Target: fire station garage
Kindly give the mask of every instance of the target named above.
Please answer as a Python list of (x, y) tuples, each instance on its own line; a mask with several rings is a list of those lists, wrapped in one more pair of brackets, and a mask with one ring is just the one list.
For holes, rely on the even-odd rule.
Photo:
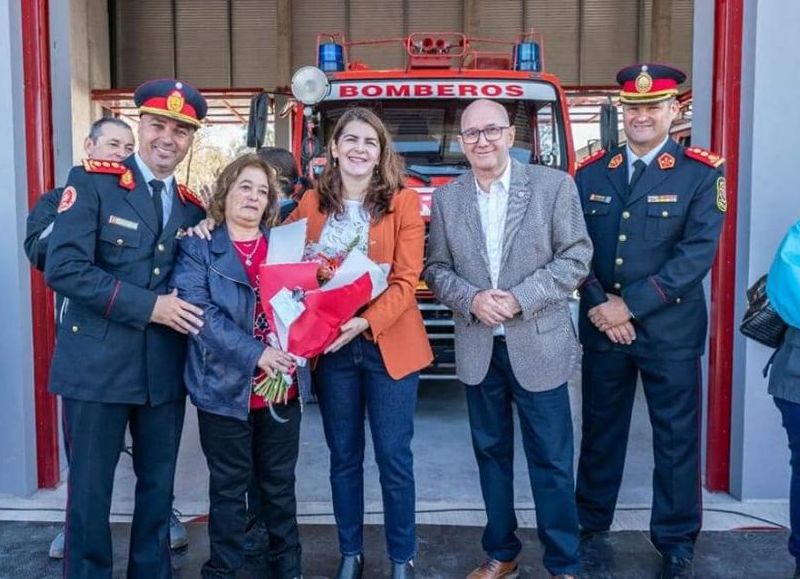
[[(431, 1), (301, 0), (11, 0), (0, 3), (0, 172), (4, 257), (0, 264), (0, 284), (6, 305), (0, 312), (0, 577), (60, 577), (61, 565), (47, 558), (48, 543), (63, 523), (67, 493), (60, 401), (46, 390), (57, 327), (53, 294), (22, 252), (26, 217), (42, 192), (64, 184), (71, 167), (84, 157), (83, 142), (91, 122), (104, 115), (120, 118), (135, 128), (140, 123), (132, 91), (148, 79), (177, 78), (195, 85), (208, 98), (209, 113), (176, 177), (196, 191), (206, 190), (226, 163), (257, 145), (289, 148), (302, 172), (313, 179), (322, 169), (324, 146), (338, 117), (353, 103), (375, 109), (392, 134), (427, 223), (435, 189), (467, 169), (456, 140), (460, 114), (470, 99), (481, 96), (502, 101), (517, 132), (511, 157), (575, 174), (577, 164), (600, 149), (624, 142), (616, 72), (633, 63), (668, 63), (688, 74), (678, 93), (680, 112), (670, 131), (672, 139), (725, 157), (727, 210), (715, 262), (705, 284), (710, 332), (701, 362), (700, 443), (703, 525), (694, 562), (697, 577), (790, 576), (794, 565), (784, 546), (788, 536), (790, 466), (786, 435), (762, 373), (774, 350), (744, 337), (737, 329), (747, 307), (746, 290), (767, 271), (782, 237), (797, 218), (792, 152), (798, 128), (790, 98), (800, 92), (800, 55), (790, 43), (800, 21), (800, 5), (788, 0), (447, 0)], [(482, 558), (480, 535), (486, 518), (469, 426), (464, 387), (455, 377), (452, 316), (422, 282), (416, 295), (436, 360), (421, 376), (413, 441), (419, 547), (418, 572), (422, 577), (464, 577)], [(650, 577), (658, 570), (659, 554), (647, 539), (653, 483), (653, 439), (641, 383), (637, 388), (624, 473), (608, 552), (584, 552), (585, 576)], [(332, 576), (338, 556), (326, 447), (318, 405), (312, 397), (304, 405), (296, 489), (306, 577)], [(188, 401), (175, 481), (175, 511), (189, 530), (189, 546), (172, 557), (179, 577), (196, 577), (207, 554), (208, 471), (199, 440), (196, 410)], [(520, 561), (522, 577), (547, 577), (536, 536), (536, 513), (519, 431), (515, 424), (515, 506), (524, 546)], [(368, 441), (365, 474), (367, 577), (384, 576), (383, 507), (374, 454)], [(117, 469), (112, 511), (116, 572), (123, 573), (135, 481), (131, 457), (123, 452)], [(581, 435), (581, 385), (579, 371), (569, 383), (577, 466)], [(577, 325), (578, 293), (570, 304)], [(323, 90), (313, 103), (304, 93)]]

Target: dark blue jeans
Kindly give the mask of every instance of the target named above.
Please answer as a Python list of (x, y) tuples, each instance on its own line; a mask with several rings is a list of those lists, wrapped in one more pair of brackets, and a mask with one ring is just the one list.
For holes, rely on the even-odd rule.
[(473, 445), (479, 469), (481, 487), (487, 515), (487, 525), (483, 533), (482, 547), (489, 556), (500, 561), (510, 561), (516, 558), (522, 546), (516, 534), (518, 525), (514, 507), (513, 465), (514, 445), (512, 402), (516, 403), (533, 496), (536, 507), (537, 533), (545, 551), (543, 563), (551, 574), (577, 574), (580, 568), (578, 520), (574, 493), (572, 420), (567, 385), (541, 392), (531, 392), (523, 389), (513, 374), (505, 342), (495, 338), (491, 362), (487, 375), (479, 385), (465, 387)]
[(363, 488), (363, 466), (365, 446), (365, 417), (368, 416), (376, 460), (379, 470), (384, 512), (384, 521), (388, 555), (393, 562), (403, 563), (414, 558), (416, 553), (415, 518), (415, 486), (411, 445), (414, 428), (414, 417), (419, 379), (417, 372), (396, 381), (389, 376), (376, 345), (359, 336), (338, 351), (321, 357), (315, 372), (315, 383), (326, 439), (330, 452), (330, 479), (341, 555), (355, 555), (362, 552), (364, 507)]
[(782, 415), (782, 423), (787, 433), (791, 457), (790, 461), (791, 467), (790, 504), (790, 520), (791, 532), (788, 546), (790, 554), (795, 557), (797, 565), (800, 566), (800, 405), (781, 398), (773, 397), (775, 403)]

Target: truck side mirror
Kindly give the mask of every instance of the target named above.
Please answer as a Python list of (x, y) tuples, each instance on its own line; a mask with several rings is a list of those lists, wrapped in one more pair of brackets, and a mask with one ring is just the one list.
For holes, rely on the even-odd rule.
[(618, 112), (616, 106), (610, 102), (601, 105), (600, 116), (600, 136), (601, 146), (606, 150), (610, 150), (618, 146), (619, 142), (618, 117)]
[(257, 149), (263, 146), (267, 128), (267, 123), (269, 107), (269, 95), (266, 93), (260, 93), (251, 98), (248, 126), (247, 135), (247, 146), (252, 147)]

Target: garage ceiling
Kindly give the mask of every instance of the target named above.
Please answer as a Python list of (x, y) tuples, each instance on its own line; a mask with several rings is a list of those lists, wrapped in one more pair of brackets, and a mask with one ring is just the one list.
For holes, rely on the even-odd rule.
[[(110, 0), (115, 88), (129, 88), (154, 77), (178, 77), (203, 88), (259, 87), (271, 90), (289, 83), (283, 71), (315, 63), (316, 37), (319, 32), (343, 32), (350, 41), (400, 36), (413, 32), (462, 31), (479, 37), (510, 41), (531, 27), (543, 34), (546, 67), (560, 77), (565, 85), (604, 86), (612, 84), (616, 70), (632, 62), (651, 59), (654, 4), (660, 10), (662, 27), (666, 21), (668, 33), (658, 38), (663, 59), (691, 73), (693, 0), (293, 0)], [(404, 61), (401, 46), (386, 45), (362, 55), (356, 49), (351, 56), (364, 59), (374, 68), (398, 66)]]

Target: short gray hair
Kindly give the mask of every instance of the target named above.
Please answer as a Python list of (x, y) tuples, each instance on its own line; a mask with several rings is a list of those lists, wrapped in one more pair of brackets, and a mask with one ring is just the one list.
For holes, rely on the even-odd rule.
[(93, 122), (89, 131), (88, 137), (95, 145), (102, 133), (103, 128), (107, 125), (114, 125), (120, 128), (126, 129), (132, 132), (132, 128), (124, 121), (115, 117), (103, 117)]

